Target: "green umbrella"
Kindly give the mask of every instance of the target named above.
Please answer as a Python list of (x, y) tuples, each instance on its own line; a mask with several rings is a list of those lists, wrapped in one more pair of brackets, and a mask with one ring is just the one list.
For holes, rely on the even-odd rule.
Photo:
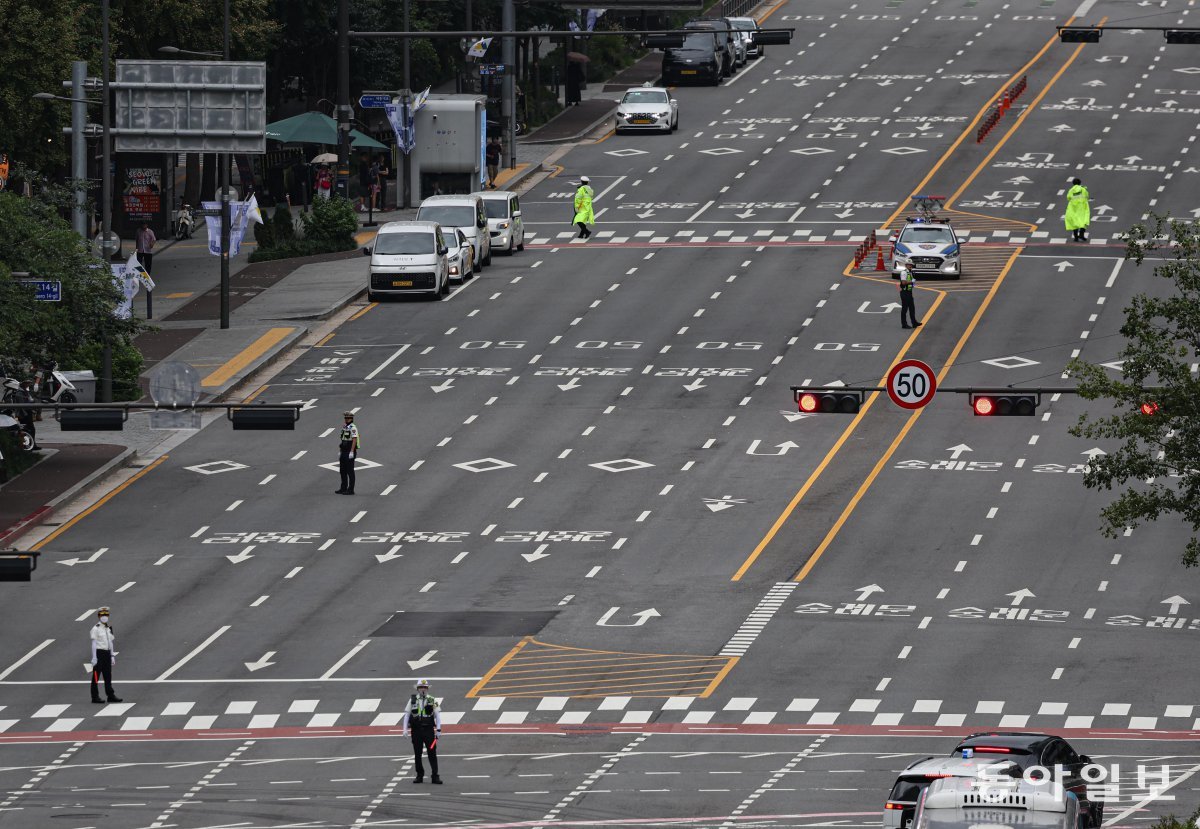
[[(310, 143), (332, 145), (337, 144), (337, 124), (333, 119), (319, 112), (309, 112), (268, 124), (266, 128), (266, 138), (286, 143)], [(360, 148), (387, 149), (386, 145), (382, 144), (357, 130), (351, 130), (352, 145)]]

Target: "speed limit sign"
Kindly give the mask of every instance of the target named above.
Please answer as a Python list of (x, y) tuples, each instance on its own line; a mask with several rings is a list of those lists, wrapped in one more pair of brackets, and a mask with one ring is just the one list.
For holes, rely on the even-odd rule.
[(918, 360), (908, 359), (900, 362), (891, 369), (886, 380), (887, 391), (892, 401), (901, 408), (913, 410), (923, 407), (931, 401), (935, 393), (937, 381), (933, 370), (926, 364)]

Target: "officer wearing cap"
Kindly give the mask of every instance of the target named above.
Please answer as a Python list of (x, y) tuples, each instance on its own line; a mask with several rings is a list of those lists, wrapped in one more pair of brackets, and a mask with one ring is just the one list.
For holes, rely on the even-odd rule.
[[(901, 304), (901, 318), (902, 328), (918, 327), (922, 325), (916, 318), (915, 302), (913, 294), (915, 285), (915, 279), (910, 266), (906, 264), (901, 271), (899, 289)], [(912, 325), (907, 324), (906, 319), (911, 321)]]
[(98, 686), (99, 678), (103, 678), (107, 702), (122, 702), (121, 698), (117, 697), (112, 684), (112, 668), (115, 664), (117, 653), (115, 649), (115, 633), (110, 624), (110, 611), (108, 607), (101, 607), (98, 611), (98, 621), (90, 631), (91, 651), (91, 697), (93, 703), (102, 704), (106, 701), (100, 698)]
[(429, 681), (421, 678), (416, 685), (416, 693), (412, 694), (402, 722), (402, 735), (408, 735), (410, 731), (415, 758), (416, 776), (412, 783), (422, 783), (424, 779), (424, 767), (422, 761), (422, 752), (424, 748), (427, 752), (432, 774), (432, 784), (443, 784), (438, 772), (438, 764), (436, 749), (441, 730), (441, 718), (440, 705), (436, 698), (428, 694)]
[(359, 446), (359, 432), (354, 422), (354, 413), (350, 411), (344, 411), (344, 425), (339, 432), (339, 468), (341, 479), (341, 486), (334, 494), (349, 495), (354, 495), (355, 479), (355, 460)]

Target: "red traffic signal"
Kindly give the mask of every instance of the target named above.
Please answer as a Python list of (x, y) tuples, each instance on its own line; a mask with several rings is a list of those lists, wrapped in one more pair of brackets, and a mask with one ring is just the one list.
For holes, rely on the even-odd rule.
[(1146, 416), (1152, 416), (1156, 415), (1161, 411), (1158, 403), (1154, 401), (1146, 401), (1140, 405), (1139, 409), (1142, 414)]
[(1040, 402), (1040, 396), (1035, 394), (1021, 395), (985, 393), (971, 393), (970, 398), (970, 405), (975, 416), (1032, 416)]
[(795, 390), (795, 397), (799, 411), (803, 413), (832, 413), (857, 414), (861, 407), (863, 399), (863, 393), (846, 391), (835, 388), (829, 389), (817, 389)]

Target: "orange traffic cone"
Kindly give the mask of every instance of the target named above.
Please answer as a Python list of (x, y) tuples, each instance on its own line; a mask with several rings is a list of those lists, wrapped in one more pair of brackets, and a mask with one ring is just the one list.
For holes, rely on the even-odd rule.
[(882, 249), (883, 248), (877, 248), (877, 261), (875, 269), (877, 272), (886, 270)]

